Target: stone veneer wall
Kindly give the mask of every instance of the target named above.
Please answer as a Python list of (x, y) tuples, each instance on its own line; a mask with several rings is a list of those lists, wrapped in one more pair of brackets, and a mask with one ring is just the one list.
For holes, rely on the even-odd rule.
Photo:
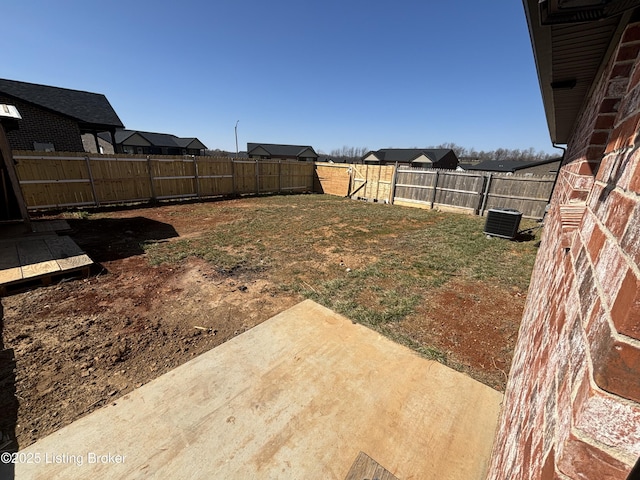
[(640, 453), (640, 134), (640, 26), (640, 22), (629, 24), (585, 106), (569, 144), (545, 225), (544, 234), (532, 278), (488, 475), (489, 479), (626, 479)]

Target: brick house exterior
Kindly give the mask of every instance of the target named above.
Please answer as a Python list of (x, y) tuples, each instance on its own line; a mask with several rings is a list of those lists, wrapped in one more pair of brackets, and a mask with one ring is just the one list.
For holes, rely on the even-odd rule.
[(17, 81), (0, 79), (0, 104), (15, 105), (22, 118), (18, 123), (18, 128), (6, 133), (12, 150), (43, 150), (51, 148), (56, 151), (85, 152), (82, 135), (90, 134), (95, 139), (100, 131), (115, 134), (115, 130), (124, 126), (104, 95), (94, 93)]
[[(545, 230), (534, 269), (487, 479), (627, 479), (640, 453), (640, 10), (629, 10), (595, 24), (540, 26), (539, 0), (524, 0), (552, 141), (568, 145), (545, 224)], [(580, 61), (592, 45), (587, 37), (598, 29), (601, 38), (607, 38), (601, 50), (608, 52), (600, 65), (595, 63), (593, 81), (586, 82), (566, 61), (551, 63), (548, 77), (544, 70), (550, 55), (559, 55), (565, 33), (580, 39), (566, 57)], [(578, 94), (575, 121), (571, 121), (566, 105)], [(552, 42), (546, 49), (543, 41)]]
[(19, 130), (14, 130), (7, 133), (8, 139), (13, 150), (34, 150), (34, 143), (52, 143), (56, 151), (63, 151), (80, 152), (84, 151), (81, 135), (77, 122), (59, 113), (40, 108), (30, 103), (0, 94), (0, 104), (10, 104), (15, 105), (23, 118), (19, 122)]

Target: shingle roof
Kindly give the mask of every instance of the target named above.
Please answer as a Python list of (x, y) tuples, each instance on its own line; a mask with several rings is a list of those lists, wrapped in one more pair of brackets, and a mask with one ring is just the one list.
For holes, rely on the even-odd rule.
[[(130, 137), (136, 133), (146, 139), (151, 145), (158, 147), (183, 148), (189, 148), (192, 143), (196, 142), (200, 145), (193, 145), (196, 147), (202, 149), (206, 149), (207, 147), (195, 137), (182, 138), (171, 134), (166, 134), (154, 132), (150, 132), (122, 129), (120, 129), (115, 131), (115, 140), (117, 144), (122, 144)], [(99, 135), (104, 139), (110, 142), (111, 140), (108, 135)]]
[[(122, 129), (118, 129), (115, 133), (115, 142), (118, 144), (122, 143), (131, 136), (136, 133), (135, 131)], [(111, 139), (109, 134), (100, 133), (98, 136), (111, 143)]]
[(0, 79), (0, 92), (19, 99), (62, 114), (89, 125), (101, 127), (117, 127), (122, 128), (123, 124), (110, 104), (105, 95), (101, 94), (10, 80)]
[(174, 140), (177, 145), (181, 147), (186, 148), (189, 144), (195, 140), (198, 140), (194, 137), (188, 138), (184, 138), (174, 137)]
[(273, 156), (299, 156), (303, 152), (308, 149), (315, 153), (316, 153), (314, 149), (310, 146), (290, 145), (273, 144), (259, 143), (247, 143), (247, 153), (251, 155), (251, 151), (259, 147), (263, 148), (266, 151)]
[(435, 163), (439, 161), (452, 151), (451, 149), (401, 149), (391, 148), (389, 149), (382, 149), (372, 152), (380, 161), (391, 162), (400, 162), (402, 163), (411, 162), (422, 155), (426, 156)]
[(176, 142), (177, 137), (173, 136), (175, 135), (150, 132), (146, 132), (138, 131), (137, 133), (139, 134), (147, 140), (153, 145), (159, 147), (172, 147), (177, 148), (181, 146)]
[(205, 149), (207, 148), (200, 140), (195, 137), (188, 137), (184, 138), (180, 137), (175, 137), (175, 140), (178, 145), (183, 148), (192, 148)]
[(560, 161), (562, 158), (554, 158), (541, 161), (504, 160), (486, 160), (475, 165), (471, 165), (466, 168), (468, 170), (493, 171), (498, 172), (514, 172), (523, 169)]

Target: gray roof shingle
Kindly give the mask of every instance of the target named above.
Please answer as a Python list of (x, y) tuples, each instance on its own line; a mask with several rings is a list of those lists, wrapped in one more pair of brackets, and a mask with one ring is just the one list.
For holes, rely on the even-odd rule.
[(387, 149), (382, 149), (372, 152), (380, 161), (391, 162), (397, 162), (404, 163), (411, 162), (417, 158), (424, 154), (426, 156), (435, 163), (439, 161), (452, 151), (451, 149), (410, 149), (391, 148)]
[(470, 165), (465, 170), (491, 171), (500, 172), (514, 172), (521, 169), (533, 167), (559, 161), (561, 158), (554, 158), (540, 161), (512, 160), (486, 160), (475, 165)]
[[(206, 146), (195, 137), (190, 137), (184, 138), (169, 134), (122, 129), (120, 129), (115, 131), (115, 142), (118, 144), (122, 144), (130, 137), (136, 133), (146, 139), (150, 144), (156, 147), (183, 148), (190, 148), (206, 149)], [(110, 136), (106, 135), (99, 135), (105, 140), (111, 142)]]
[(258, 143), (247, 143), (247, 151), (250, 156), (252, 150), (256, 149), (257, 147), (261, 147), (268, 152), (273, 156), (288, 156), (292, 157), (295, 156), (299, 156), (303, 152), (308, 149), (315, 153), (315, 150), (311, 146), (289, 145), (274, 144)]
[(122, 128), (123, 124), (104, 94), (101, 94), (10, 80), (0, 79), (0, 92), (23, 101), (63, 114), (89, 126), (102, 127), (115, 127)]

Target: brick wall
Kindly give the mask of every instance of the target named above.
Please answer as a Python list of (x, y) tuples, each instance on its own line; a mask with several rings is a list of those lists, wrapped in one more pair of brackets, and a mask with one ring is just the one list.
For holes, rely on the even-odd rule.
[(13, 150), (34, 150), (34, 142), (43, 143), (52, 143), (56, 151), (84, 152), (79, 126), (77, 122), (67, 117), (14, 98), (0, 95), (0, 102), (16, 106), (22, 118), (18, 123), (20, 129), (7, 132), (7, 137)]
[(546, 221), (544, 234), (532, 279), (488, 476), (492, 479), (626, 479), (640, 453), (640, 133), (640, 22), (628, 25), (617, 48), (583, 111), (570, 142)]

